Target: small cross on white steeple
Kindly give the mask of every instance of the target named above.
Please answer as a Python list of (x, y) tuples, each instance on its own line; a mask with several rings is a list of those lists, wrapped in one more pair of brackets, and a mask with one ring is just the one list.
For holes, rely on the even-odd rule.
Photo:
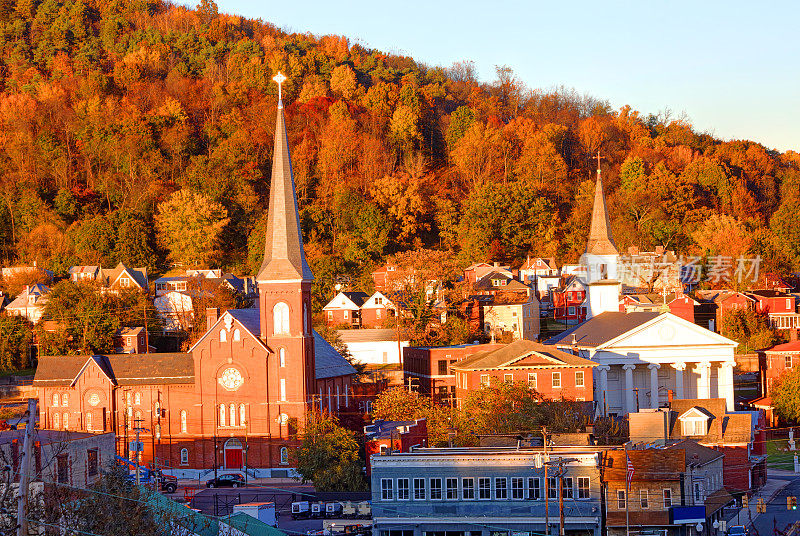
[(278, 84), (278, 99), (279, 105), (282, 105), (282, 83), (288, 78), (279, 71), (272, 79)]

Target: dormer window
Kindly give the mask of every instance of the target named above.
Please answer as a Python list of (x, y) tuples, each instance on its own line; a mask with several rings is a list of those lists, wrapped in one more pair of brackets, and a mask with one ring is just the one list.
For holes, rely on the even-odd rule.
[(681, 431), (684, 436), (703, 436), (707, 435), (710, 415), (704, 411), (696, 407), (693, 407), (678, 418), (681, 422)]
[(123, 277), (124, 278), (120, 278), (120, 286), (125, 287), (126, 287), (130, 286), (130, 280), (129, 278)]

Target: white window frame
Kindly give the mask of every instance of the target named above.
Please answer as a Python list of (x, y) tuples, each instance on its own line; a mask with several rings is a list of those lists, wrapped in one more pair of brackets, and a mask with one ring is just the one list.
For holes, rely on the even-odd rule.
[(481, 386), (489, 386), (490, 384), (490, 375), (488, 374), (481, 374), (480, 377), (480, 382)]
[(524, 484), (524, 477), (511, 477), (511, 500), (523, 500), (525, 495)]
[(582, 500), (585, 499), (589, 499), (591, 496), (591, 484), (590, 477), (584, 476), (578, 476), (577, 479), (577, 498)]
[(472, 477), (462, 477), (462, 500), (475, 500), (476, 497), (475, 492), (475, 479)]
[(478, 477), (478, 500), (491, 500), (492, 496), (492, 492), (491, 477)]
[(183, 465), (188, 465), (189, 463), (189, 453), (188, 448), (182, 448), (180, 451), (180, 464)]
[(393, 480), (390, 478), (381, 478), (381, 500), (389, 501), (394, 500), (393, 489)]
[(620, 510), (624, 510), (626, 507), (626, 494), (625, 490), (617, 490), (617, 508)]
[(558, 481), (557, 477), (553, 476), (549, 476), (547, 482), (547, 495), (549, 499), (558, 499)]
[(426, 479), (424, 478), (415, 477), (413, 480), (414, 490), (414, 500), (427, 500), (427, 490)]
[(508, 500), (508, 482), (506, 477), (494, 477), (495, 497), (496, 500)]
[(574, 484), (573, 477), (563, 477), (562, 481), (562, 485), (563, 497), (566, 499), (574, 499)]
[(694, 437), (707, 435), (708, 431), (708, 419), (703, 417), (696, 417), (692, 418), (684, 418), (681, 423), (682, 435), (687, 436)]
[(442, 478), (438, 477), (430, 479), (429, 485), (430, 493), (430, 500), (443, 500)]
[(449, 477), (445, 479), (445, 496), (446, 500), (458, 500), (458, 478), (453, 477)]
[(559, 371), (555, 371), (553, 372), (552, 373), (552, 388), (555, 389), (559, 389), (562, 387), (561, 376), (561, 372)]
[(792, 358), (792, 354), (787, 354), (784, 356), (785, 362), (785, 368), (789, 369), (792, 368), (793, 362)]
[(530, 388), (537, 389), (538, 387), (537, 375), (534, 371), (534, 373), (528, 373), (528, 385)]
[(503, 381), (505, 382), (509, 382), (513, 383), (513, 373), (504, 373), (504, 377)]
[(397, 500), (410, 500), (410, 483), (408, 478), (398, 478), (397, 481)]
[(575, 374), (575, 386), (578, 387), (585, 387), (585, 375), (584, 371), (576, 371)]
[(541, 500), (541, 481), (540, 477), (528, 477), (527, 482), (527, 500)]
[(640, 507), (644, 510), (649, 509), (649, 501), (648, 490), (646, 489), (640, 489)]

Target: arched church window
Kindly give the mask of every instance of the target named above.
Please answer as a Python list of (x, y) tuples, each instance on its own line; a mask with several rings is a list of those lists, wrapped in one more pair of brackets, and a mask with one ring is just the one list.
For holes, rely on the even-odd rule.
[(66, 393), (65, 392), (62, 396), (62, 406), (67, 407), (69, 404), (69, 395)]
[(239, 329), (235, 329), (233, 333), (233, 341), (237, 342), (241, 340), (241, 333)]
[(226, 342), (227, 340), (227, 332), (225, 329), (221, 329), (219, 335), (220, 342)]
[(278, 302), (273, 309), (273, 328), (274, 334), (288, 334), (290, 330), (289, 323), (289, 306), (283, 302)]
[(284, 367), (286, 366), (285, 355), (285, 348), (280, 348), (279, 353), (279, 365), (280, 367)]
[(57, 430), (60, 426), (60, 414), (58, 413), (53, 413), (53, 418), (52, 416), (53, 424), (53, 428)]
[(188, 428), (187, 421), (187, 414), (186, 410), (182, 410), (180, 413), (180, 421), (181, 433), (187, 433)]
[(58, 394), (56, 393), (52, 395), (52, 406), (54, 407), (58, 407), (60, 398)]
[(229, 420), (230, 418), (230, 426), (236, 426), (236, 405), (232, 403), (230, 405)]
[(288, 448), (286, 447), (281, 447), (280, 452), (280, 464), (285, 465), (289, 463), (288, 456)]
[(223, 426), (224, 428), (226, 421), (226, 405), (224, 404), (220, 404), (219, 411), (219, 426)]
[(245, 426), (246, 424), (246, 408), (245, 404), (240, 404), (239, 407), (239, 425), (241, 426)]
[(140, 392), (136, 392), (134, 395), (134, 405), (141, 405), (141, 394)]

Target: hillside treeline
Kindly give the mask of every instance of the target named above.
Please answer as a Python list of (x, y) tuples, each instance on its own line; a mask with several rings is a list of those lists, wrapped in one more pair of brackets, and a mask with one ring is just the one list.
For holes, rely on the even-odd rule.
[(220, 266), (250, 274), (260, 260), (270, 171), (277, 87), (271, 80), (278, 69), (288, 76), (283, 92), (308, 259), (324, 287), (341, 273), (361, 277), (393, 253), (423, 247), (452, 251), (463, 263), (478, 260), (520, 261), (529, 251), (573, 262), (582, 253), (588, 228), (598, 151), (618, 247), (661, 245), (688, 254), (761, 255), (772, 268), (797, 268), (800, 251), (800, 154), (780, 154), (750, 141), (723, 142), (666, 113), (645, 115), (626, 107), (615, 111), (606, 102), (562, 88), (542, 90), (526, 87), (508, 67), (498, 67), (496, 81), (480, 83), (470, 62), (440, 68), (350, 43), (343, 37), (285, 33), (269, 23), (219, 13), (216, 4), (204, 0), (195, 10), (154, 0), (111, 1), (3, 0), (0, 16), (0, 249), (3, 264), (33, 262), (62, 274), (73, 264), (115, 265), (119, 261), (163, 272), (172, 264)]

